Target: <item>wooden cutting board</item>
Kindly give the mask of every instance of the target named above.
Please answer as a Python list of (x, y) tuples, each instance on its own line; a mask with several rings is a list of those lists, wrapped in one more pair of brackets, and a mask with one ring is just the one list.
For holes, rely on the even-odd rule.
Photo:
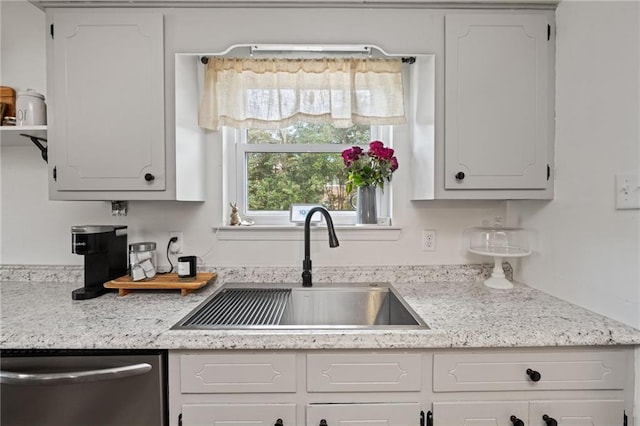
[(15, 111), (16, 93), (14, 89), (10, 87), (6, 86), (0, 86), (0, 103), (6, 103), (8, 108), (4, 115), (7, 116), (15, 117)]
[(117, 289), (120, 297), (128, 294), (134, 290), (163, 290), (180, 289), (182, 297), (189, 294), (215, 280), (217, 273), (197, 273), (196, 277), (191, 279), (183, 279), (178, 277), (174, 272), (170, 274), (159, 274), (151, 280), (137, 281), (133, 281), (131, 275), (126, 275), (110, 281), (104, 284), (104, 288)]

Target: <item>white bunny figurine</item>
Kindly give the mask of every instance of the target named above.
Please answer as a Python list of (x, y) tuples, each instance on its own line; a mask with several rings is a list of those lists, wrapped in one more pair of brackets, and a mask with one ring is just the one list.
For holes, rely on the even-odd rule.
[(241, 219), (238, 213), (237, 203), (230, 203), (231, 210), (230, 223), (231, 226), (236, 226), (241, 224)]

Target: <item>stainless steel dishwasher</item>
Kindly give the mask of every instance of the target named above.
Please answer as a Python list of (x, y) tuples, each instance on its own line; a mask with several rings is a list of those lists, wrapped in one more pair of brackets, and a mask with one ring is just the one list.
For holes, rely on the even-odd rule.
[(0, 350), (0, 423), (4, 426), (25, 425), (34, 426), (116, 426), (160, 426), (168, 424), (166, 374), (166, 351), (65, 350)]

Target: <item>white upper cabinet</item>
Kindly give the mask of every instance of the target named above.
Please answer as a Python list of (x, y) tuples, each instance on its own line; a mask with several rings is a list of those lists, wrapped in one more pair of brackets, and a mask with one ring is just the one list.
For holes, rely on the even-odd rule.
[[(51, 177), (51, 199), (108, 199), (115, 195), (121, 195), (115, 199), (132, 199), (122, 191), (164, 191), (166, 187), (165, 161), (163, 15), (159, 13), (139, 12), (120, 13), (110, 12), (54, 11), (51, 15), (51, 37), (48, 56), (48, 83), (52, 90), (50, 102), (49, 140)], [(99, 196), (101, 191), (121, 191), (104, 197)], [(64, 191), (75, 191), (77, 195), (69, 197)]]
[[(444, 160), (444, 192), (455, 192), (465, 190), (495, 190), (490, 193), (480, 194), (478, 198), (551, 198), (552, 138), (552, 87), (553, 45), (549, 14), (481, 14), (450, 14), (445, 17), (445, 127)], [(454, 198), (476, 198), (475, 196), (454, 196)]]

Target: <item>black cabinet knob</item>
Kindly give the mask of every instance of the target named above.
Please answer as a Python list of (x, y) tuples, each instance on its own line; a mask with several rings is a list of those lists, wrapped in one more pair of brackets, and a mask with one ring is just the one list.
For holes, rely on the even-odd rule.
[(463, 180), (465, 177), (465, 173), (463, 172), (458, 172), (457, 174), (456, 172), (455, 179), (458, 180)]
[(558, 424), (556, 420), (550, 417), (546, 414), (545, 413), (542, 417), (543, 421), (545, 422), (546, 426), (557, 426), (557, 424)]
[(155, 176), (154, 175), (150, 173), (146, 173), (144, 176), (145, 181), (149, 182), (153, 182), (151, 181), (155, 180)]
[(274, 426), (284, 426), (283, 420), (279, 418), (278, 418), (275, 423)]
[(525, 426), (524, 422), (520, 419), (513, 415), (510, 417), (511, 423), (512, 421), (513, 426)]
[(328, 426), (327, 421), (325, 419), (321, 419), (319, 425), (320, 426)]
[(541, 378), (541, 374), (537, 371), (531, 369), (527, 369), (525, 373), (529, 376), (530, 380), (534, 382), (538, 382)]

